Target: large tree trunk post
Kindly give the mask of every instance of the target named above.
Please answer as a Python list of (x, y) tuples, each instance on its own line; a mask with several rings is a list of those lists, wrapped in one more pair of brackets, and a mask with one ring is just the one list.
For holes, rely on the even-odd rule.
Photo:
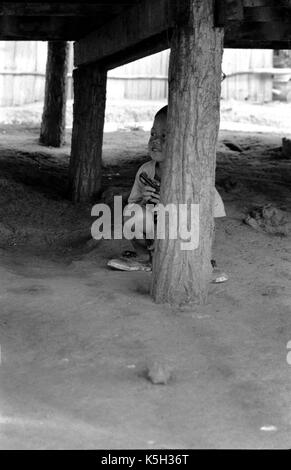
[(204, 303), (207, 298), (211, 273), (211, 255), (213, 232), (213, 208), (215, 179), (216, 147), (220, 116), (221, 70), (223, 47), (223, 31), (214, 27), (214, 0), (187, 0), (189, 4), (188, 12), (180, 24), (176, 27), (172, 38), (169, 74), (169, 93), (167, 157), (161, 188), (161, 202), (165, 205), (169, 203), (182, 204), (190, 203), (199, 204), (199, 245), (197, 249), (188, 251), (181, 251), (180, 239), (171, 240), (166, 236), (166, 240), (158, 240), (154, 258), (152, 286), (152, 296), (157, 303), (180, 303), (195, 302)]
[(73, 201), (77, 202), (90, 200), (93, 195), (98, 193), (101, 189), (102, 163), (102, 151), (104, 120), (106, 99), (107, 70), (99, 69), (98, 64), (90, 64), (74, 70), (74, 100), (72, 146), (69, 175), (70, 185), (70, 190)]
[(48, 146), (59, 147), (65, 143), (65, 123), (66, 111), (67, 89), (68, 58), (69, 52), (69, 43), (65, 41), (50, 41), (48, 44), (48, 52), (46, 70), (46, 77), (45, 92), (44, 107), (40, 135), (40, 142)]

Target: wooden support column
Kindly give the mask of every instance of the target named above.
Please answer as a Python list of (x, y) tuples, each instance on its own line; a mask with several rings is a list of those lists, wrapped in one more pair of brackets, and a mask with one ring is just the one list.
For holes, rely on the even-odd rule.
[(216, 148), (220, 116), (221, 74), (221, 67), (223, 48), (223, 30), (214, 27), (214, 2), (210, 0), (188, 0), (188, 12), (183, 23), (175, 28), (172, 39), (169, 78), (169, 102), (168, 117), (167, 158), (162, 177), (161, 192), (161, 202), (165, 205), (171, 203), (178, 204), (199, 204), (200, 211), (199, 224), (199, 246), (196, 250), (185, 251), (181, 250), (181, 239), (172, 240), (168, 237), (164, 240), (158, 240), (154, 258), (152, 288), (152, 296), (157, 303), (178, 303), (195, 302), (204, 303), (207, 298), (211, 273), (211, 253), (213, 233), (213, 211), (215, 176)]
[(71, 197), (76, 202), (90, 200), (92, 196), (100, 191), (101, 187), (101, 172), (104, 119), (106, 98), (106, 93), (107, 71), (99, 68), (97, 64), (91, 64), (74, 70), (73, 76), (74, 80), (74, 100), (72, 146), (69, 174)]
[(46, 71), (46, 80), (44, 106), (40, 135), (40, 142), (48, 146), (59, 147), (65, 143), (65, 124), (66, 110), (67, 88), (68, 59), (69, 49), (69, 43), (65, 41), (50, 41), (48, 44), (48, 51)]

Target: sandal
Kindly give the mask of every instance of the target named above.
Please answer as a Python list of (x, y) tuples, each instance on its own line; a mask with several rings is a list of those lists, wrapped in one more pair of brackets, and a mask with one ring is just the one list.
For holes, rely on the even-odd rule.
[(151, 263), (145, 261), (145, 262), (140, 261), (126, 258), (119, 258), (117, 259), (111, 259), (107, 264), (108, 267), (121, 271), (140, 271), (151, 272), (152, 268)]
[(212, 280), (211, 282), (216, 284), (221, 283), (227, 282), (229, 279), (229, 277), (225, 273), (220, 271), (219, 269), (215, 268), (214, 267), (212, 276)]

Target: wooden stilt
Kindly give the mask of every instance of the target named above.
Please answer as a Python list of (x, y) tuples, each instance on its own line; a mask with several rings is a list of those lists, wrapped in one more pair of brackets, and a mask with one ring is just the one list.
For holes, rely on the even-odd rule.
[(162, 178), (161, 201), (165, 205), (169, 203), (182, 204), (199, 204), (200, 215), (199, 222), (199, 247), (194, 250), (181, 250), (181, 238), (174, 240), (158, 240), (154, 259), (152, 289), (153, 298), (157, 302), (181, 303), (195, 301), (202, 303), (206, 301), (211, 271), (211, 252), (213, 232), (213, 210), (216, 152), (216, 145), (219, 126), (219, 118), (221, 83), (221, 67), (223, 47), (223, 30), (214, 27), (213, 0), (189, 0), (189, 10), (184, 23), (176, 27), (172, 39), (169, 78), (169, 94), (167, 158)]
[(74, 110), (73, 114), (74, 118), (73, 126), (72, 145), (69, 174), (71, 197), (76, 202), (90, 200), (91, 197), (99, 192), (101, 188), (101, 175), (102, 153), (104, 119), (106, 96), (106, 90), (107, 72), (104, 70), (100, 70), (96, 64), (91, 64), (74, 70)]
[(66, 110), (67, 88), (68, 59), (69, 49), (69, 43), (65, 41), (50, 41), (48, 44), (48, 54), (46, 72), (45, 97), (40, 136), (40, 142), (46, 146), (60, 147), (65, 142), (65, 120)]

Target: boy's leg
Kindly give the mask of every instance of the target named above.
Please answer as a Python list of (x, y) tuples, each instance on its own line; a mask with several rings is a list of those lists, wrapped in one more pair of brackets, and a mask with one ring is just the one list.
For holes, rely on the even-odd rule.
[[(137, 253), (139, 259), (143, 260), (148, 262), (150, 257), (150, 253), (148, 249), (152, 244), (154, 239), (154, 217), (152, 212), (144, 207), (141, 207), (141, 212), (134, 217), (135, 225), (130, 228), (135, 231), (136, 237), (130, 240), (134, 248)], [(124, 222), (130, 219), (130, 217), (126, 217)], [(126, 229), (125, 231), (125, 238), (126, 236)]]
[[(212, 276), (212, 283), (223, 283), (227, 281), (228, 281), (228, 277), (227, 274), (226, 274), (218, 268), (217, 264), (215, 259), (211, 259), (211, 264), (213, 269)], [(215, 222), (213, 225), (213, 240), (214, 242), (215, 234)], [(216, 216), (215, 218), (220, 217), (220, 216)], [(221, 216), (221, 217), (224, 217), (224, 215)]]
[(149, 259), (149, 255), (148, 244), (146, 240), (133, 239), (132, 241), (131, 239), (131, 243), (134, 249), (137, 254), (137, 257), (138, 259), (148, 261)]
[[(132, 216), (125, 217), (124, 222), (124, 237), (130, 240), (138, 256), (137, 258), (131, 259), (122, 258), (117, 259), (113, 259), (108, 262), (108, 266), (112, 268), (124, 271), (151, 271), (151, 253), (148, 248), (153, 244), (154, 234), (154, 216), (150, 211), (143, 207), (141, 207), (142, 210), (135, 214), (134, 220), (134, 224), (126, 225), (126, 222), (130, 220)], [(131, 238), (132, 232), (137, 236), (133, 239)]]

